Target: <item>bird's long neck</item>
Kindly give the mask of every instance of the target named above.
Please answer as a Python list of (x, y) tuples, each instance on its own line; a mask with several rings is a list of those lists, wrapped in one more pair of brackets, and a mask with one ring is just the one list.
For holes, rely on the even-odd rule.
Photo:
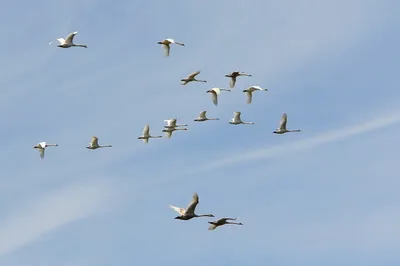
[(107, 147), (113, 147), (110, 145), (99, 145), (100, 148)]
[(287, 130), (287, 132), (301, 132), (301, 130)]
[(231, 222), (227, 221), (226, 224), (231, 224), (242, 225), (242, 223), (236, 222)]
[(219, 118), (208, 118), (208, 120), (219, 120)]
[(162, 136), (148, 136), (151, 138), (162, 138)]
[(241, 122), (244, 124), (254, 124), (254, 122)]
[(73, 46), (82, 47), (87, 48), (87, 45), (81, 44), (73, 44)]
[(214, 215), (210, 214), (203, 214), (199, 215), (195, 214), (196, 217), (214, 217)]
[(176, 128), (173, 130), (188, 130), (185, 128)]
[(195, 79), (195, 81), (200, 82), (207, 82), (204, 80), (199, 80)]
[(59, 146), (56, 144), (47, 144), (44, 146)]

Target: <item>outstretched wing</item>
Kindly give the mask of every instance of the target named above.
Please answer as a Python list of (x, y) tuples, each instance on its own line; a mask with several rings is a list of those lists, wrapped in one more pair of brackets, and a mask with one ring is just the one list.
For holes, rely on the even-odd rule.
[(61, 45), (65, 43), (65, 39), (63, 38), (58, 38), (57, 40)]
[(209, 225), (208, 230), (215, 230), (218, 226), (214, 224), (210, 224), (210, 227)]
[(236, 121), (240, 121), (241, 119), (241, 112), (235, 112), (234, 115), (234, 120)]
[(195, 209), (197, 205), (199, 202), (199, 198), (197, 193), (194, 193), (192, 197), (192, 199), (186, 210), (186, 213), (190, 214), (194, 214)]
[(280, 124), (280, 129), (286, 129), (287, 119), (287, 114), (285, 113), (283, 113), (281, 117)]
[(177, 207), (172, 205), (170, 205), (168, 206), (177, 212), (181, 215), (184, 215), (186, 211), (184, 208)]
[(163, 44), (164, 51), (164, 55), (167, 56), (171, 55), (170, 54), (170, 48), (169, 44)]
[(206, 112), (208, 111), (202, 111), (201, 113), (200, 111), (199, 118), (204, 119), (206, 118)]
[(200, 71), (197, 71), (193, 73), (188, 76), (187, 79), (191, 79), (195, 78), (199, 73), (200, 75)]
[(232, 76), (230, 80), (230, 88), (234, 88), (236, 83), (236, 77), (234, 76)]
[(40, 153), (40, 157), (43, 159), (45, 155), (45, 149), (44, 148), (40, 148), (38, 149)]
[(65, 40), (65, 43), (69, 44), (73, 43), (73, 40), (74, 36), (79, 32), (75, 31), (77, 32), (73, 32), (68, 35)]
[(91, 140), (91, 146), (94, 147), (98, 146), (98, 138), (95, 136), (93, 136)]
[(218, 103), (218, 96), (216, 92), (214, 91), (210, 93), (211, 95), (212, 100), (215, 106), (216, 105), (217, 107)]
[(148, 136), (149, 135), (149, 131), (150, 129), (148, 124), (146, 124), (143, 129), (143, 133), (142, 131), (143, 135), (144, 136)]
[(165, 134), (167, 138), (171, 138), (172, 134), (173, 131), (166, 131)]
[(251, 104), (252, 100), (252, 93), (249, 91), (246, 92), (247, 100), (247, 104)]

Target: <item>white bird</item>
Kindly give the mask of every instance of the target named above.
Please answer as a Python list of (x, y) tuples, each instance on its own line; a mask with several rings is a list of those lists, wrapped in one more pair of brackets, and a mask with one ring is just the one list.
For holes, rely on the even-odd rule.
[(201, 122), (209, 120), (219, 120), (219, 118), (207, 118), (206, 116), (206, 112), (208, 111), (203, 111), (199, 114), (198, 118), (194, 119), (195, 122)]
[(157, 44), (161, 44), (163, 46), (164, 50), (165, 56), (169, 56), (170, 54), (170, 44), (176, 44), (181, 46), (185, 46), (185, 44), (178, 42), (172, 39), (168, 38), (158, 42)]
[(40, 152), (40, 156), (43, 160), (45, 153), (45, 148), (51, 146), (58, 146), (58, 144), (49, 144), (45, 142), (41, 142), (39, 143), (32, 148), (38, 149), (38, 151)]
[(74, 44), (73, 41), (74, 37), (78, 32), (76, 31), (71, 33), (65, 38), (67, 39), (62, 38), (58, 38), (57, 40), (60, 44), (57, 46), (63, 48), (78, 47), (82, 47), (87, 48), (87, 45), (81, 44)]
[(151, 136), (149, 133), (150, 129), (148, 124), (147, 123), (143, 129), (143, 132), (141, 136), (139, 137), (138, 138), (138, 139), (142, 139), (144, 143), (148, 143), (149, 138), (162, 138), (162, 136)]
[(207, 223), (211, 224), (208, 229), (209, 230), (215, 230), (217, 227), (227, 224), (244, 225), (242, 223), (238, 222), (228, 222), (231, 220), (236, 220), (236, 218), (221, 218), (215, 221), (209, 222)]
[(278, 134), (283, 134), (289, 132), (300, 132), (302, 131), (298, 129), (296, 130), (289, 130), (286, 128), (287, 120), (287, 114), (285, 113), (283, 113), (281, 117), (279, 129), (278, 127), (273, 133)]
[(259, 90), (260, 91), (269, 91), (266, 89), (264, 89), (259, 86), (252, 86), (248, 88), (242, 91), (245, 92), (247, 97), (247, 102), (249, 105), (252, 101), (252, 92)]
[(88, 144), (90, 145), (85, 148), (89, 149), (94, 150), (99, 148), (112, 147), (112, 145), (99, 145), (98, 142), (98, 138), (96, 136), (92, 136), (91, 142)]
[(197, 193), (194, 193), (192, 197), (192, 199), (190, 203), (186, 209), (177, 207), (170, 205), (168, 206), (173, 209), (181, 215), (178, 216), (174, 218), (176, 219), (185, 220), (189, 220), (196, 217), (216, 217), (212, 214), (207, 214), (199, 215), (195, 214), (195, 209), (199, 202), (199, 197)]
[(189, 130), (186, 128), (180, 128), (173, 127), (169, 128), (165, 128), (164, 130), (161, 131), (166, 133), (166, 137), (169, 138), (171, 138), (173, 132), (179, 130)]
[(198, 71), (197, 71), (184, 78), (185, 79), (181, 79), (182, 85), (186, 85), (187, 83), (195, 81), (198, 82), (205, 82), (205, 83), (208, 81), (204, 80), (197, 80), (195, 77), (202, 72)]
[(225, 77), (229, 77), (230, 79), (230, 88), (234, 88), (236, 83), (236, 78), (239, 76), (246, 76), (250, 77), (252, 76), (251, 74), (247, 74), (243, 72), (236, 71), (229, 74), (226, 74)]
[(213, 88), (207, 91), (206, 92), (206, 93), (210, 93), (212, 98), (213, 103), (217, 106), (218, 104), (218, 96), (221, 92), (222, 91), (232, 91), (229, 89), (223, 89), (217, 88)]
[(171, 118), (173, 119), (168, 119), (163, 121), (167, 123), (168, 124), (163, 127), (165, 128), (169, 128), (184, 127), (189, 125), (185, 124), (176, 124), (177, 120), (176, 118)]
[(229, 122), (229, 123), (234, 125), (243, 124), (254, 124), (254, 122), (243, 122), (241, 119), (241, 112), (233, 112), (234, 116)]

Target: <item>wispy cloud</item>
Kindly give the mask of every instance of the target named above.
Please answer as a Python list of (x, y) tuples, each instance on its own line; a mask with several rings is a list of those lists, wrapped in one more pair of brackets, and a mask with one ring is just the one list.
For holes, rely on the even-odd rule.
[(85, 184), (79, 183), (71, 186), (55, 190), (39, 198), (34, 198), (33, 202), (28, 201), (23, 203), (23, 206), (17, 210), (12, 214), (6, 216), (7, 219), (0, 220), (0, 256), (14, 251), (39, 239), (43, 235), (71, 222), (82, 219), (106, 210), (110, 206), (107, 202), (112, 194), (112, 190), (107, 184), (103, 183)]
[[(391, 115), (384, 115), (378, 118), (370, 119), (366, 122), (361, 122), (355, 125), (349, 126), (339, 129), (332, 130), (316, 134), (311, 137), (298, 141), (290, 141), (281, 145), (271, 147), (267, 146), (262, 148), (251, 149), (243, 152), (239, 152), (237, 156), (217, 156), (220, 158), (228, 158), (226, 159), (218, 160), (206, 165), (201, 169), (206, 170), (225, 166), (240, 162), (251, 160), (259, 160), (271, 157), (280, 156), (285, 154), (308, 150), (317, 146), (336, 141), (338, 141), (375, 130), (393, 125), (400, 122), (400, 111), (391, 112)], [(301, 134), (308, 134), (304, 130)], [(286, 137), (284, 135), (276, 137)]]

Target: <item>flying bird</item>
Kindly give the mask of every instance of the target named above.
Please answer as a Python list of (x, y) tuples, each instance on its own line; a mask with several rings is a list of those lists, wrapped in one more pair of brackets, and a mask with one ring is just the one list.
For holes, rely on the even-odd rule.
[(163, 130), (161, 131), (166, 133), (166, 137), (169, 138), (171, 138), (173, 132), (179, 130), (189, 130), (186, 128), (181, 128), (173, 127), (169, 127), (171, 128), (166, 128)]
[(250, 77), (252, 76), (251, 74), (247, 74), (243, 72), (236, 71), (229, 74), (226, 74), (225, 77), (229, 77), (230, 79), (230, 88), (234, 88), (236, 83), (236, 78), (240, 76), (246, 76)]
[(43, 159), (45, 155), (45, 148), (51, 146), (58, 146), (58, 144), (49, 144), (45, 142), (41, 142), (39, 143), (33, 147), (33, 148), (37, 149), (40, 153), (40, 157)]
[(259, 86), (252, 86), (246, 89), (242, 91), (245, 92), (247, 97), (247, 104), (250, 104), (252, 101), (252, 94), (253, 92), (258, 90), (261, 91), (269, 91), (266, 89), (264, 89)]
[(192, 197), (192, 199), (190, 203), (186, 209), (185, 208), (181, 208), (170, 205), (168, 206), (173, 209), (180, 214), (178, 215), (180, 216), (175, 217), (175, 219), (185, 220), (189, 220), (193, 218), (200, 217), (216, 217), (212, 214), (205, 214), (199, 215), (195, 214), (195, 209), (199, 202), (199, 197), (197, 193), (194, 193)]
[(201, 122), (209, 120), (219, 120), (219, 118), (207, 118), (206, 116), (206, 112), (208, 111), (203, 111), (199, 114), (198, 118), (194, 119), (195, 122)]
[(182, 85), (186, 85), (187, 83), (195, 81), (198, 82), (208, 82), (205, 80), (197, 80), (195, 77), (202, 72), (198, 71), (197, 71), (184, 78), (185, 79), (181, 79)]
[(287, 114), (285, 113), (283, 113), (281, 117), (279, 128), (278, 128), (272, 133), (279, 134), (283, 134), (289, 132), (300, 132), (302, 131), (298, 129), (294, 130), (289, 130), (286, 128), (287, 120)]
[(170, 54), (170, 44), (176, 44), (181, 46), (185, 46), (185, 44), (178, 42), (172, 39), (168, 38), (158, 42), (157, 44), (161, 44), (163, 46), (164, 50), (164, 52), (165, 56), (169, 56)]
[(254, 124), (254, 122), (243, 122), (241, 119), (241, 112), (233, 112), (234, 116), (229, 122), (229, 123), (234, 125), (243, 124)]
[(167, 123), (168, 124), (163, 127), (165, 128), (169, 128), (184, 127), (189, 126), (186, 124), (176, 124), (177, 120), (176, 118), (171, 118), (173, 119), (168, 119), (163, 121)]
[(206, 92), (206, 93), (210, 93), (212, 98), (212, 100), (215, 106), (219, 105), (218, 104), (218, 96), (221, 92), (222, 91), (232, 91), (229, 89), (223, 89), (217, 88), (213, 88), (207, 91)]
[(150, 130), (150, 128), (148, 124), (146, 124), (143, 129), (143, 133), (142, 134), (138, 139), (142, 139), (144, 143), (148, 143), (150, 137), (151, 138), (162, 138), (162, 136), (151, 136), (149, 132)]
[(89, 144), (86, 148), (89, 149), (94, 150), (99, 148), (112, 147), (112, 145), (99, 145), (98, 142), (98, 138), (96, 136), (92, 136), (91, 142)]
[[(78, 32), (76, 31), (71, 33), (65, 38), (67, 39), (62, 38), (58, 38), (57, 40), (60, 44), (57, 46), (63, 48), (78, 47), (82, 47), (87, 48), (87, 45), (83, 44), (74, 44), (73, 41), (74, 37)], [(49, 44), (51, 44), (50, 42)]]
[(215, 221), (209, 222), (207, 223), (211, 224), (208, 229), (209, 230), (215, 230), (217, 227), (227, 224), (244, 225), (242, 223), (238, 222), (230, 222), (228, 221), (235, 220), (237, 219), (235, 218), (221, 218)]

